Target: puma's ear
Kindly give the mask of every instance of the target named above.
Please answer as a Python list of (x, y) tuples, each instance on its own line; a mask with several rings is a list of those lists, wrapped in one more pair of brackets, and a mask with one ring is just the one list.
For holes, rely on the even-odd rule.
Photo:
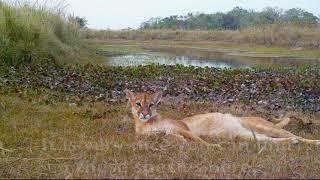
[(157, 105), (157, 103), (158, 105), (160, 101), (161, 101), (163, 93), (160, 91), (158, 92), (156, 92), (153, 96), (154, 103)]
[(129, 99), (130, 101), (134, 101), (135, 99), (134, 93), (127, 89), (125, 90), (124, 91), (126, 95)]

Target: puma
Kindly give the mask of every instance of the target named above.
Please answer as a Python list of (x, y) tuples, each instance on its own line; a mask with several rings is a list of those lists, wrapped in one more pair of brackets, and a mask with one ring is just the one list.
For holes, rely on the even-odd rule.
[(281, 129), (290, 122), (290, 118), (285, 118), (277, 124), (274, 124), (260, 117), (237, 117), (230, 114), (214, 113), (200, 114), (185, 118), (181, 120), (174, 120), (166, 118), (162, 118), (158, 112), (157, 114), (157, 108), (162, 98), (162, 93), (158, 92), (154, 94), (144, 93), (135, 94), (128, 90), (124, 90), (131, 104), (131, 109), (135, 126), (135, 132), (139, 135), (148, 135), (162, 132), (176, 136), (182, 137), (191, 141), (207, 145), (211, 145), (199, 137), (202, 136), (209, 136), (215, 138), (220, 138), (228, 140), (233, 140), (237, 139), (246, 140), (251, 140), (275, 142), (286, 142), (293, 143), (302, 142), (311, 144), (320, 145), (320, 140), (310, 140), (295, 135), (283, 129)]

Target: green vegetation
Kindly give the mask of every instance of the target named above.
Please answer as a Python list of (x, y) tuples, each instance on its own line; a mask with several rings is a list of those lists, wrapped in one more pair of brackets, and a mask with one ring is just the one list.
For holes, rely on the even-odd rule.
[[(155, 65), (132, 67), (108, 67), (88, 65), (66, 66), (68, 67), (52, 65), (45, 66), (41, 65), (17, 68), (16, 69), (4, 67), (0, 68), (0, 74), (6, 78), (0, 79), (0, 89), (9, 92), (22, 92), (26, 89), (36, 89), (41, 92), (46, 89), (61, 93), (56, 97), (62, 101), (69, 101), (73, 99), (69, 96), (76, 96), (80, 99), (91, 97), (100, 97), (101, 99), (117, 101), (123, 97), (123, 92), (126, 88), (138, 91), (160, 89), (165, 89), (165, 93), (170, 96), (185, 95), (191, 99), (223, 103), (232, 100), (231, 103), (240, 103), (249, 106), (259, 106), (269, 111), (280, 110), (289, 110), (292, 108), (315, 114), (319, 111), (319, 99), (316, 98), (320, 96), (320, 75), (319, 66), (303, 66), (300, 68), (269, 68), (235, 69), (199, 68), (191, 66), (187, 67), (179, 65), (175, 66)], [(260, 101), (268, 103), (259, 105)]]
[(199, 29), (206, 30), (225, 29), (229, 29), (233, 30), (246, 28), (249, 27), (255, 27), (263, 25), (277, 24), (286, 25), (291, 24), (301, 26), (316, 26), (319, 22), (319, 18), (312, 14), (304, 10), (299, 8), (295, 8), (284, 11), (282, 9), (269, 7), (260, 12), (256, 12), (252, 10), (248, 10), (238, 7), (236, 7), (230, 11), (226, 13), (222, 13), (220, 12), (212, 14), (206, 14), (202, 13), (198, 14), (188, 13), (186, 16), (176, 15), (164, 18), (152, 18), (147, 21), (142, 23), (141, 28), (144, 29), (179, 29), (192, 30)]
[(32, 4), (28, 2), (19, 1), (11, 3), (0, 1), (0, 63), (14, 65), (32, 63), (57, 62), (63, 63), (77, 61), (78, 58), (84, 58), (79, 56), (80, 49), (82, 44), (79, 32), (80, 27), (78, 23), (79, 20), (71, 16), (67, 16), (64, 12), (63, 6), (58, 3), (54, 7), (49, 7), (44, 4), (39, 3)]

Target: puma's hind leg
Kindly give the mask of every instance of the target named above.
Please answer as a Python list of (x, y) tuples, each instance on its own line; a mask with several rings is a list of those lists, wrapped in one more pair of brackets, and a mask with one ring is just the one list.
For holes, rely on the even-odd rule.
[[(282, 119), (277, 119), (278, 123), (274, 125), (278, 128), (282, 128), (281, 129), (283, 128), (290, 123), (290, 118), (284, 118)], [(303, 142), (309, 144), (320, 145), (320, 140), (313, 140), (307, 139), (297, 136), (296, 135), (296, 139), (300, 141), (301, 142)]]
[(318, 145), (320, 145), (320, 140), (313, 140), (307, 139), (300, 137), (297, 138), (297, 139), (302, 142), (309, 144)]
[(275, 138), (267, 136), (263, 134), (254, 133), (251, 135), (244, 135), (238, 136), (238, 138), (247, 141), (253, 141), (255, 140), (259, 142), (263, 142), (280, 143), (290, 143), (295, 144), (299, 142), (298, 138), (294, 137)]
[(303, 138), (298, 136), (284, 137), (270, 137), (266, 135), (253, 132), (252, 131), (252, 135), (244, 135), (238, 136), (240, 139), (249, 141), (256, 140), (259, 142), (264, 142), (281, 143), (285, 143), (285, 142), (289, 143), (296, 144), (300, 142), (307, 143), (307, 144), (320, 145), (320, 140), (312, 140)]

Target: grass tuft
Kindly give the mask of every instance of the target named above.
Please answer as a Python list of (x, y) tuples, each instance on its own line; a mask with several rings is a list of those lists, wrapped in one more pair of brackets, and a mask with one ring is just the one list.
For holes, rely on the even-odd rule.
[(71, 61), (75, 59), (72, 57), (81, 46), (81, 39), (79, 33), (79, 26), (76, 20), (72, 16), (68, 16), (65, 11), (65, 6), (60, 1), (49, 5), (48, 1), (37, 1), (33, 3), (30, 1), (20, 1), (8, 2), (0, 1), (0, 55), (1, 63), (13, 65), (33, 63), (56, 62)]

